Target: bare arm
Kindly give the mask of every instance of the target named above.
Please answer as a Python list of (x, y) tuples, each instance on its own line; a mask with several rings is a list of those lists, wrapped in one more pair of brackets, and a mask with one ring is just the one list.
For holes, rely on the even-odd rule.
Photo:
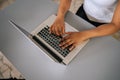
[(65, 33), (65, 28), (64, 17), (69, 8), (70, 8), (71, 0), (60, 0), (59, 8), (58, 9), (57, 16), (55, 20), (50, 29), (50, 32), (57, 35), (61, 35)]
[(63, 18), (64, 18), (64, 17), (66, 13), (70, 7), (71, 1), (73, 0), (60, 0), (59, 8), (58, 11), (57, 16)]
[(64, 38), (63, 37), (63, 41), (60, 45), (63, 49), (71, 45), (73, 46), (70, 47), (70, 51), (71, 50), (77, 46), (77, 45), (85, 40), (90, 38), (104, 36), (112, 34), (120, 30), (120, 0), (119, 0), (115, 10), (113, 18), (111, 22), (112, 23), (105, 24), (93, 29), (79, 32), (70, 32), (65, 34), (70, 34)]

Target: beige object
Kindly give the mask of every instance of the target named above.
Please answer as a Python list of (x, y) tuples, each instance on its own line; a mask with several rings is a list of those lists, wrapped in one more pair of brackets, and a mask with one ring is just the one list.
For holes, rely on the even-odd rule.
[(0, 0), (0, 10), (4, 9), (6, 7), (14, 2), (16, 0)]

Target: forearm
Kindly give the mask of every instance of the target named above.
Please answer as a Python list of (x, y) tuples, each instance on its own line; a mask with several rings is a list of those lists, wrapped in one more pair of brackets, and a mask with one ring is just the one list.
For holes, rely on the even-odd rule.
[(120, 0), (119, 0), (115, 10), (114, 13), (111, 23), (102, 25), (94, 29), (89, 30), (84, 33), (87, 33), (89, 35), (86, 37), (91, 38), (96, 37), (109, 35), (114, 33), (120, 30), (120, 13), (119, 15), (120, 9)]
[(110, 24), (105, 24), (93, 29), (85, 31), (84, 32), (86, 35), (87, 40), (89, 38), (97, 37), (110, 35), (118, 31), (119, 29), (120, 31), (120, 27), (119, 27), (112, 23), (108, 23)]
[(69, 8), (70, 8), (71, 0), (60, 0), (59, 9), (58, 7), (57, 17), (64, 18), (65, 15)]

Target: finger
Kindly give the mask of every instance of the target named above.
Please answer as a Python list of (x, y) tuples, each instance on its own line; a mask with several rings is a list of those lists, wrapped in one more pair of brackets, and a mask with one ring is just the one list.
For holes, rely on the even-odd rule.
[(57, 35), (58, 35), (58, 24), (55, 28), (54, 26), (54, 34)]
[(59, 26), (58, 33), (59, 36), (62, 35), (62, 28), (60, 27)]
[(66, 36), (61, 39), (61, 42), (65, 41), (65, 40), (69, 39), (69, 35)]
[(73, 44), (73, 41), (71, 41), (67, 42), (64, 46), (63, 44), (62, 49), (64, 49), (68, 47)]
[(55, 34), (59, 36), (60, 36), (61, 32), (61, 26), (59, 24), (55, 29)]
[(51, 28), (51, 33), (55, 34), (55, 29), (56, 25), (53, 25)]
[(70, 46), (69, 49), (71, 52), (76, 46), (76, 44), (74, 44)]
[(65, 40), (59, 44), (59, 46), (63, 46), (71, 41), (70, 39), (66, 40)]
[(61, 35), (65, 33), (65, 30), (64, 25), (61, 31)]
[(65, 34), (70, 35), (73, 33), (71, 32), (65, 32)]

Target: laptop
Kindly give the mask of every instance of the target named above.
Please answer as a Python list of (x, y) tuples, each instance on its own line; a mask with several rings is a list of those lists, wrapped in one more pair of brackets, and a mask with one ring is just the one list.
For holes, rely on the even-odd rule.
[[(63, 38), (60, 36), (56, 36), (55, 34), (51, 34), (49, 31), (49, 29), (55, 20), (56, 19), (56, 15), (52, 15), (49, 17), (42, 23), (30, 33), (30, 36), (29, 33), (24, 33), (27, 34), (28, 34), (30, 39), (40, 48), (42, 48), (42, 49), (48, 57), (56, 62), (58, 62), (66, 65), (70, 63), (80, 51), (89, 41), (90, 40), (87, 40), (83, 42), (72, 50), (71, 52), (69, 49), (69, 48), (62, 49), (59, 45), (60, 44), (60, 40)], [(73, 27), (66, 22), (65, 23), (65, 31), (68, 32), (78, 32), (78, 30)], [(24, 32), (26, 32), (25, 30), (21, 28), (12, 21), (9, 21), (16, 26)]]

